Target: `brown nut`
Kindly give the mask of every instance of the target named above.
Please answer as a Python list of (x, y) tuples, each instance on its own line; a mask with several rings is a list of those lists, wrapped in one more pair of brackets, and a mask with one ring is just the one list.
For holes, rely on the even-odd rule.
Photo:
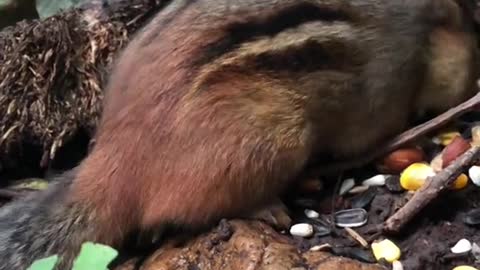
[(425, 160), (425, 154), (421, 148), (413, 147), (403, 148), (394, 151), (389, 154), (382, 159), (377, 165), (377, 169), (382, 173), (388, 173), (397, 174), (401, 172), (410, 165), (414, 163), (421, 162)]
[(442, 158), (442, 167), (444, 168), (451, 164), (454, 160), (468, 150), (471, 146), (469, 142), (464, 139), (460, 136), (458, 136), (453, 139), (451, 143), (447, 145), (443, 151)]

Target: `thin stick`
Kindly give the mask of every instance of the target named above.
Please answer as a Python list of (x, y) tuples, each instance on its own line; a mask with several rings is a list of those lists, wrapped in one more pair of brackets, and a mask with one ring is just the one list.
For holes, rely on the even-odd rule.
[(409, 143), (421, 136), (424, 135), (449, 122), (453, 119), (460, 116), (465, 113), (472, 110), (476, 106), (480, 105), (480, 93), (477, 94), (465, 102), (424, 123), (404, 132), (396, 137), (387, 144), (375, 151), (362, 157), (362, 158), (353, 159), (338, 163), (323, 164), (314, 168), (313, 169), (313, 174), (317, 174), (337, 172), (360, 167), (365, 165), (375, 159), (385, 155), (405, 144)]
[(480, 159), (480, 147), (474, 146), (464, 153), (446, 168), (434, 176), (427, 179), (426, 183), (421, 187), (407, 203), (392, 216), (385, 221), (383, 231), (389, 233), (397, 233), (417, 214), (432, 201), (439, 196), (441, 192), (449, 188), (451, 185), (463, 171), (467, 169), (477, 161)]

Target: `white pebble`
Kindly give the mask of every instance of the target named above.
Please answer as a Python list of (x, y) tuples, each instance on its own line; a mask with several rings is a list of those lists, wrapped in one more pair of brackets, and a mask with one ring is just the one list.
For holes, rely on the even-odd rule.
[(290, 229), (290, 234), (294, 236), (307, 237), (309, 237), (313, 235), (314, 230), (312, 225), (307, 223), (301, 223), (293, 225)]
[(469, 172), (469, 176), (472, 181), (476, 186), (480, 186), (480, 166), (473, 166), (469, 169), (468, 174)]
[(472, 244), (466, 239), (461, 239), (451, 248), (451, 252), (456, 254), (468, 252), (472, 249)]
[(392, 270), (402, 270), (404, 269), (402, 263), (400, 261), (396, 260), (392, 262)]
[(344, 180), (340, 188), (339, 195), (343, 195), (355, 186), (355, 180), (353, 178), (349, 178), (349, 179)]
[(319, 218), (319, 216), (320, 216), (318, 212), (314, 211), (315, 210), (306, 209), (304, 212), (307, 217), (310, 218)]
[(381, 175), (377, 175), (363, 181), (362, 184), (362, 185), (367, 186), (381, 186), (385, 185), (386, 180), (387, 176), (388, 175), (384, 175), (380, 174)]

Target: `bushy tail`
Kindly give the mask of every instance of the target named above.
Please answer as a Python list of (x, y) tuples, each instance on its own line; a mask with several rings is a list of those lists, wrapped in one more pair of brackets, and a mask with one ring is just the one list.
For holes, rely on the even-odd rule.
[(73, 203), (67, 202), (70, 187), (73, 180), (73, 171), (54, 180), (47, 190), (35, 193), (4, 206), (0, 208), (0, 270), (25, 270), (36, 260), (57, 254), (60, 258), (56, 269), (71, 269), (71, 265), (81, 246), (84, 241), (95, 241), (94, 227), (91, 222), (94, 217), (94, 212), (88, 210), (88, 206), (80, 203)]

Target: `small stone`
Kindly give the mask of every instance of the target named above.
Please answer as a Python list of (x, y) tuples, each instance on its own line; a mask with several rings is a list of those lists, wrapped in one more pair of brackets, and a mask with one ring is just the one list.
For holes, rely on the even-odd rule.
[(294, 224), (290, 229), (290, 234), (294, 236), (305, 237), (309, 237), (313, 235), (313, 227), (311, 224), (305, 223)]
[(471, 180), (476, 186), (480, 186), (480, 166), (473, 166), (469, 169), (468, 173)]
[(304, 212), (307, 217), (310, 218), (318, 218), (320, 216), (318, 212), (315, 211), (310, 209), (306, 209)]
[(471, 210), (468, 212), (466, 214), (463, 220), (467, 225), (474, 225), (472, 226), (479, 225), (480, 223), (480, 208), (476, 208), (476, 209)]
[(362, 184), (362, 185), (367, 186), (381, 186), (385, 185), (386, 178), (388, 175), (379, 174), (363, 181)]
[(400, 177), (400, 183), (403, 188), (407, 190), (416, 190), (420, 188), (424, 183), (428, 177), (431, 177), (435, 175), (434, 171), (428, 164), (422, 163), (415, 163), (406, 168), (402, 173)]
[(401, 256), (401, 252), (397, 245), (396, 245), (391, 241), (387, 239), (381, 241), (372, 243), (371, 246), (373, 253), (377, 261), (384, 259), (389, 262), (392, 263), (393, 261), (397, 261), (400, 257)]
[(468, 183), (468, 176), (464, 175), (466, 174), (461, 174), (453, 183), (451, 188), (457, 190), (462, 189), (466, 187)]
[(365, 186), (361, 185), (360, 186), (356, 186), (351, 189), (348, 193), (351, 194), (357, 194), (362, 193), (368, 190), (369, 188), (369, 186)]
[(451, 270), (476, 270), (478, 269), (471, 266), (463, 265), (459, 266), (457, 266)]
[(456, 254), (469, 252), (472, 248), (472, 244), (466, 239), (461, 239), (451, 248), (451, 252)]
[(387, 177), (386, 182), (386, 187), (389, 191), (393, 193), (397, 193), (404, 192), (404, 190), (400, 184), (400, 176), (394, 175)]
[(370, 187), (367, 191), (362, 193), (355, 196), (350, 199), (352, 208), (364, 208), (368, 206), (370, 204), (377, 194), (377, 189), (374, 187)]
[(363, 226), (367, 223), (368, 219), (368, 215), (367, 211), (361, 208), (354, 208), (356, 209), (351, 209), (339, 211), (335, 213), (334, 217), (335, 221), (335, 224), (340, 227), (350, 227), (350, 228)]
[(349, 178), (349, 179), (344, 180), (340, 188), (339, 194), (340, 196), (345, 194), (346, 193), (355, 186), (355, 180), (353, 178)]
[(396, 260), (392, 262), (392, 270), (403, 270), (404, 268), (403, 269), (403, 265), (400, 261)]

